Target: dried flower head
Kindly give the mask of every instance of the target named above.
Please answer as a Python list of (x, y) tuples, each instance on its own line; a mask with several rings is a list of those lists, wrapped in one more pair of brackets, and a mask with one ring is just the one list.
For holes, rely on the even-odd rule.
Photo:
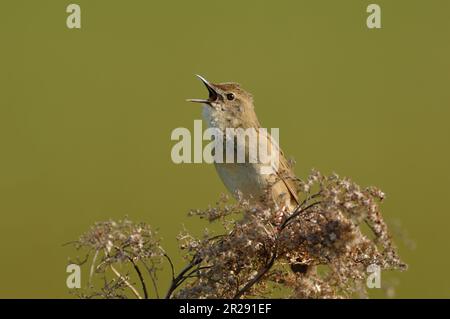
[[(144, 224), (135, 224), (128, 221), (98, 223), (75, 244), (80, 248), (86, 248), (91, 252), (102, 252), (101, 260), (92, 262), (96, 269), (108, 269), (114, 272), (116, 264), (131, 263), (142, 283), (144, 295), (148, 296), (137, 262), (142, 262), (150, 272), (152, 280), (156, 280), (156, 271), (165, 257), (171, 266), (172, 281), (165, 298), (238, 298), (254, 296), (271, 296), (275, 290), (280, 290), (288, 298), (346, 298), (367, 296), (366, 286), (367, 268), (374, 265), (382, 269), (406, 270), (406, 266), (399, 258), (379, 209), (379, 205), (385, 197), (384, 193), (374, 187), (363, 188), (346, 178), (341, 178), (335, 174), (327, 177), (314, 170), (305, 180), (298, 180), (302, 202), (294, 211), (281, 215), (277, 209), (262, 205), (252, 205), (241, 197), (235, 202), (224, 196), (212, 207), (202, 210), (193, 210), (189, 214), (215, 223), (220, 222), (224, 230), (219, 236), (207, 231), (199, 239), (185, 231), (178, 236), (179, 244), (188, 263), (177, 275), (170, 259), (160, 247), (153, 231)], [(123, 293), (113, 293), (128, 288), (137, 296), (141, 296), (129, 279), (116, 272), (116, 282), (105, 284), (100, 293), (102, 297), (122, 297)]]

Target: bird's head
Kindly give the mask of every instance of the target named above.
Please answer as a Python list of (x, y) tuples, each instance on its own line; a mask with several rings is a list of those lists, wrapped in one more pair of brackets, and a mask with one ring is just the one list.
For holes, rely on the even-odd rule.
[(253, 99), (252, 95), (246, 91), (237, 83), (221, 83), (217, 84), (207, 81), (204, 77), (197, 75), (208, 90), (209, 95), (207, 99), (188, 99), (188, 101), (198, 103), (205, 105), (205, 110), (214, 121), (218, 122), (216, 126), (223, 128), (222, 126), (231, 127), (244, 127), (244, 128), (253, 126), (253, 117), (256, 121), (256, 116), (254, 112)]

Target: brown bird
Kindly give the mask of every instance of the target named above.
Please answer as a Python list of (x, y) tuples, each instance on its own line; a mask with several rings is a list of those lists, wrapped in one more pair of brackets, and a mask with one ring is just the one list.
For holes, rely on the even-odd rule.
[(237, 143), (236, 139), (232, 140), (228, 136), (224, 137), (224, 151), (231, 143), (235, 153), (241, 152), (245, 154), (246, 162), (240, 163), (235, 161), (231, 163), (223, 162), (215, 162), (216, 169), (221, 179), (229, 191), (234, 195), (240, 192), (243, 197), (257, 204), (267, 204), (267, 200), (284, 213), (290, 213), (299, 205), (298, 192), (298, 187), (295, 181), (295, 176), (289, 163), (277, 143), (267, 131), (260, 131), (260, 124), (256, 114), (252, 95), (245, 91), (238, 83), (223, 83), (217, 84), (211, 83), (201, 76), (197, 75), (207, 88), (209, 95), (208, 99), (189, 99), (189, 101), (203, 104), (203, 117), (208, 126), (225, 132), (227, 128), (242, 129), (254, 128), (258, 139), (266, 139), (269, 156), (272, 159), (277, 158), (277, 164), (271, 174), (263, 173), (268, 162), (248, 162), (249, 157), (258, 145), (250, 145), (253, 143)]

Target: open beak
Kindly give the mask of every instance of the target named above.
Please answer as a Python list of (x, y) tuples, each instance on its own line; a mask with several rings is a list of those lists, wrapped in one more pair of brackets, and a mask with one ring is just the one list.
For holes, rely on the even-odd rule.
[(211, 105), (211, 103), (217, 100), (218, 94), (215, 89), (213, 85), (210, 83), (203, 77), (199, 75), (196, 75), (203, 83), (206, 87), (208, 91), (209, 95), (208, 99), (187, 99), (187, 101), (192, 102), (198, 103), (202, 103), (206, 104)]

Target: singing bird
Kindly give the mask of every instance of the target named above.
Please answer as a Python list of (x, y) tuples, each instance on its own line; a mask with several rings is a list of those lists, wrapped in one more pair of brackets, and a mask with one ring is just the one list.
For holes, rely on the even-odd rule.
[[(256, 204), (270, 202), (279, 210), (286, 214), (291, 212), (299, 205), (298, 189), (291, 166), (276, 142), (267, 131), (259, 130), (260, 126), (255, 110), (253, 96), (236, 83), (221, 83), (217, 84), (207, 81), (204, 77), (197, 75), (206, 87), (210, 96), (206, 99), (189, 99), (188, 101), (203, 104), (203, 118), (207, 125), (225, 132), (227, 128), (238, 129), (254, 128), (259, 138), (267, 139), (267, 149), (272, 150), (269, 155), (277, 158), (277, 164), (272, 174), (263, 173), (262, 167), (267, 163), (246, 161), (242, 163), (236, 162), (228, 163), (224, 161), (214, 163), (219, 176), (229, 191), (235, 196), (240, 192), (243, 197)], [(234, 140), (232, 144), (235, 153), (241, 151), (245, 154), (247, 159), (252, 147), (258, 147), (249, 143), (238, 143)], [(230, 142), (229, 138), (224, 138), (224, 151)]]

